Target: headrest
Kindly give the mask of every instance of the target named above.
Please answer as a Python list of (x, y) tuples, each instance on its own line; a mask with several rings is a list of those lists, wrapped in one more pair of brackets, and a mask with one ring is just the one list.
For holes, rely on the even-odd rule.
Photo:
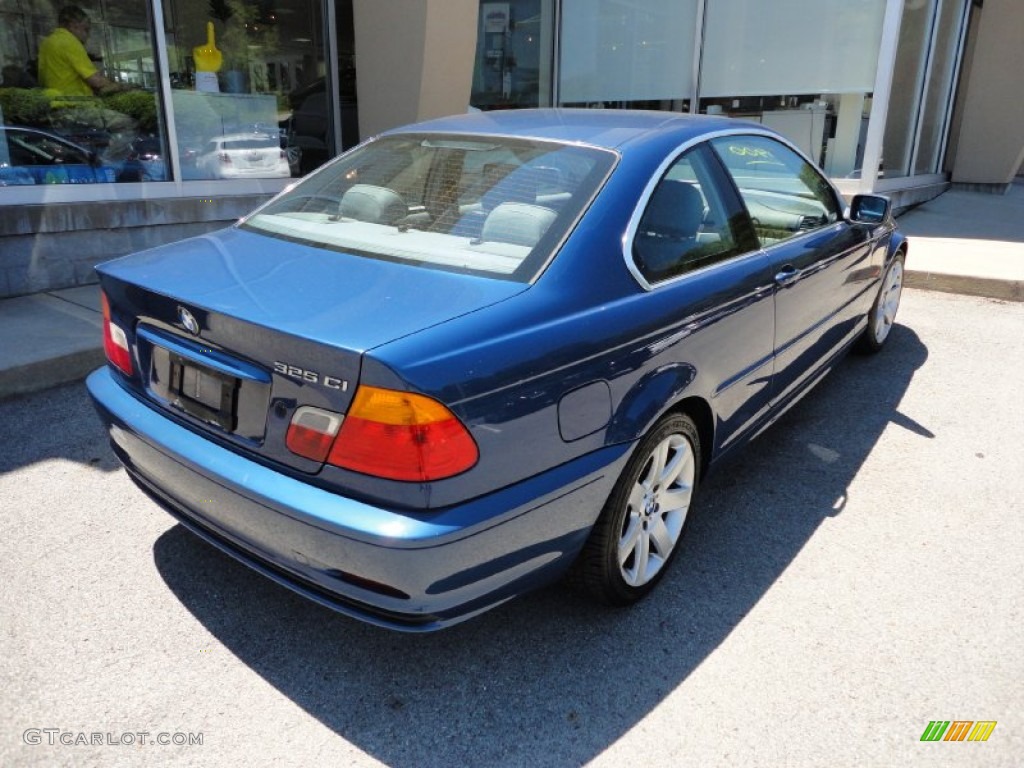
[(652, 195), (639, 227), (641, 232), (677, 239), (692, 238), (696, 235), (704, 215), (704, 203), (700, 192), (689, 183), (677, 180), (663, 180), (657, 187)]
[(497, 206), (488, 215), (483, 225), (481, 240), (501, 242), (534, 247), (556, 218), (557, 214), (552, 210), (543, 206), (523, 203), (507, 202)]
[(408, 214), (408, 208), (401, 196), (391, 189), (374, 185), (356, 184), (346, 191), (341, 200), (338, 212), (343, 216), (370, 223), (393, 224)]

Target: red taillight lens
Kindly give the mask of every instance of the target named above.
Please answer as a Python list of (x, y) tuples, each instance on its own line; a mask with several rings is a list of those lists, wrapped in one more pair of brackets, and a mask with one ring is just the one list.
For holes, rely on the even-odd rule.
[(286, 446), (295, 454), (320, 462), (325, 461), (343, 419), (340, 415), (321, 409), (303, 406), (296, 411), (289, 426), (286, 437)]
[(125, 332), (121, 327), (112, 322), (109, 302), (105, 294), (101, 290), (101, 301), (103, 317), (103, 334), (105, 355), (110, 362), (125, 374), (131, 376), (133, 372), (133, 368), (130, 349)]
[(475, 464), (479, 456), (476, 444), (464, 426), (446, 407), (434, 400), (418, 394), (361, 386), (356, 395), (327, 459), (330, 464), (362, 473), (396, 480), (420, 482), (436, 480), (459, 474)]

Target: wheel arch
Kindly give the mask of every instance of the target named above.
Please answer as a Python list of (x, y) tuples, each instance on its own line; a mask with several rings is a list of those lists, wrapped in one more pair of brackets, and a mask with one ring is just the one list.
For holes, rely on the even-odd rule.
[(696, 425), (701, 444), (700, 457), (701, 461), (700, 472), (700, 479), (704, 478), (710, 465), (710, 461), (714, 443), (714, 414), (709, 404), (704, 398), (697, 396), (691, 396), (683, 399), (671, 407), (666, 413), (680, 413), (689, 417)]
[(885, 265), (887, 268), (888, 265), (896, 255), (902, 253), (906, 259), (909, 249), (909, 245), (907, 237), (897, 229), (892, 232), (889, 243)]
[(694, 372), (691, 368), (686, 376), (664, 376), (653, 377), (635, 391), (628, 406), (620, 408), (607, 433), (610, 442), (639, 441), (667, 416), (676, 413), (688, 416), (696, 425), (701, 445), (701, 458), (700, 477), (704, 478), (711, 463), (715, 433), (715, 419), (713, 410), (707, 399), (697, 394), (682, 394), (692, 379)]

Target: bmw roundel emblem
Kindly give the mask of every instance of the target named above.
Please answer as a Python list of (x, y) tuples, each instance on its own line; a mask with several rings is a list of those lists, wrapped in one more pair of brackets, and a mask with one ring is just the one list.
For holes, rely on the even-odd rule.
[(178, 318), (182, 326), (193, 335), (198, 335), (200, 331), (200, 327), (198, 322), (191, 312), (183, 307), (178, 307)]

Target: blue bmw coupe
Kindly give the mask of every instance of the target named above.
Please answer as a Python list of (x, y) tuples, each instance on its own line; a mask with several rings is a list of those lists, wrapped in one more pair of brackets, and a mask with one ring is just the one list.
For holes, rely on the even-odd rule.
[(101, 264), (106, 366), (89, 376), (88, 387), (120, 460), (138, 486), (196, 534), (258, 571), (317, 602), (375, 624), (414, 632), (443, 628), (564, 575), (602, 603), (626, 605), (646, 595), (664, 575), (679, 547), (702, 478), (728, 453), (756, 436), (823, 377), (850, 346), (876, 352), (886, 342), (899, 303), (907, 248), (885, 198), (860, 194), (848, 205), (821, 172), (786, 140), (762, 127), (718, 117), (621, 111), (527, 110), (475, 114), (430, 121), (387, 132), (336, 159), (226, 230)]

